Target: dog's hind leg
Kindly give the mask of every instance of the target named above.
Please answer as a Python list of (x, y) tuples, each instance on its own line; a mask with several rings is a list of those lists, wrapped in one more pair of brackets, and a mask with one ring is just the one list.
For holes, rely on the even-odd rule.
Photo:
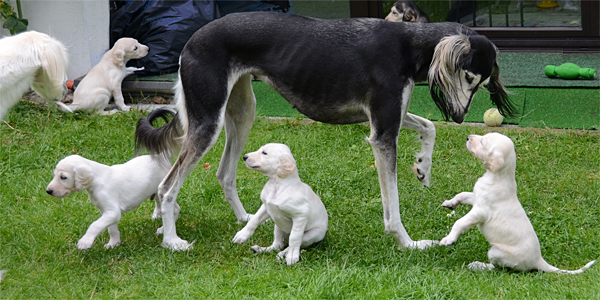
[(432, 158), (436, 134), (435, 126), (431, 121), (413, 114), (407, 113), (402, 126), (406, 128), (414, 130), (418, 132), (421, 143), (421, 150), (416, 156), (415, 164), (410, 168), (416, 176), (422, 183), (425, 186), (430, 186)]
[(384, 223), (386, 232), (392, 234), (398, 243), (403, 247), (423, 249), (433, 246), (436, 242), (430, 240), (412, 241), (401, 221), (399, 209), (399, 200), (397, 180), (397, 145), (398, 135), (402, 122), (403, 115), (405, 115), (407, 110), (414, 83), (407, 81), (401, 92), (401, 98), (402, 102), (399, 106), (391, 103), (399, 95), (375, 95), (375, 97), (379, 97), (381, 101), (374, 99), (371, 103), (376, 103), (380, 106), (374, 106), (370, 108), (370, 119), (371, 133), (368, 141), (371, 145), (377, 165), (377, 169), (382, 197), (382, 201), (384, 214)]
[(239, 223), (245, 223), (253, 216), (246, 212), (239, 198), (236, 187), (236, 175), (237, 165), (242, 153), (255, 117), (256, 100), (253, 92), (250, 74), (245, 74), (240, 77), (233, 87), (229, 96), (228, 102), (225, 113), (225, 123), (226, 141), (218, 171), (216, 175), (219, 182), (223, 188), (226, 200), (231, 206)]

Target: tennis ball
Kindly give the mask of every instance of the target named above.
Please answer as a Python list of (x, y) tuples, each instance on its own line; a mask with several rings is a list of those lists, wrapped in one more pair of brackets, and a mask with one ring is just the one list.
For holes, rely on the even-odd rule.
[(497, 108), (492, 108), (487, 110), (484, 114), (483, 119), (485, 124), (490, 127), (495, 127), (501, 125), (503, 121), (503, 117), (500, 113)]

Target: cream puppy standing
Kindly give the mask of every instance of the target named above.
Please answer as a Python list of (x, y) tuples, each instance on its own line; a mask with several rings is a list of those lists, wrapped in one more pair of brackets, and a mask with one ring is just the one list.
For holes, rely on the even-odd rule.
[(516, 160), (516, 155), (513, 142), (507, 137), (498, 133), (490, 133), (483, 136), (470, 135), (467, 140), (466, 147), (474, 156), (483, 162), (486, 172), (476, 183), (472, 192), (463, 192), (457, 195), (453, 199), (442, 202), (442, 206), (453, 209), (460, 205), (472, 205), (472, 209), (464, 216), (455, 223), (450, 233), (440, 241), (439, 245), (446, 246), (455, 243), (460, 235), (476, 224), (491, 246), (488, 255), (491, 263), (474, 262), (468, 265), (471, 270), (492, 270), (495, 266), (515, 269), (520, 271), (533, 270), (548, 272), (563, 272), (571, 274), (577, 274), (590, 267), (595, 261), (589, 263), (579, 270), (571, 271), (561, 270), (547, 263), (542, 257), (538, 238), (535, 231), (517, 197), (517, 185), (515, 180)]
[(288, 247), (276, 255), (280, 259), (285, 257), (287, 265), (295, 264), (300, 258), (300, 248), (309, 246), (322, 240), (326, 233), (328, 225), (328, 217), (325, 207), (320, 199), (309, 186), (301, 181), (297, 170), (296, 163), (289, 148), (285, 145), (271, 143), (263, 146), (258, 151), (247, 154), (243, 157), (247, 167), (262, 173), (270, 178), (262, 190), (260, 198), (264, 203), (243, 229), (238, 232), (233, 239), (234, 243), (244, 243), (252, 236), (256, 228), (270, 217), (275, 224), (273, 245), (266, 247), (255, 245), (250, 248), (257, 252), (269, 252), (276, 250), (283, 249), (285, 245), (284, 239), (289, 238)]
[(108, 104), (112, 96), (116, 105), (123, 111), (127, 111), (130, 109), (125, 104), (121, 89), (122, 80), (127, 76), (138, 70), (144, 69), (140, 68), (125, 67), (127, 61), (144, 57), (147, 55), (149, 48), (132, 38), (120, 38), (114, 45), (112, 49), (105, 53), (101, 60), (96, 66), (92, 68), (76, 88), (73, 97), (73, 103), (60, 110), (72, 112), (77, 110), (102, 111)]
[[(61, 160), (57, 165), (54, 171), (54, 177), (45, 191), (50, 195), (59, 198), (63, 198), (74, 192), (86, 190), (90, 200), (101, 212), (101, 217), (90, 225), (85, 235), (78, 241), (77, 246), (80, 250), (89, 249), (98, 235), (108, 228), (110, 239), (105, 248), (117, 247), (120, 243), (120, 233), (117, 226), (122, 214), (136, 208), (145, 200), (157, 193), (158, 186), (171, 168), (170, 164), (156, 159), (148, 155), (139, 156), (125, 163), (111, 166), (104, 165), (77, 155), (71, 155)], [(161, 217), (161, 204), (156, 196), (156, 205), (152, 218), (157, 219)], [(177, 218), (180, 210), (179, 206), (175, 203), (175, 218)], [(157, 234), (162, 234), (162, 227), (157, 230)]]

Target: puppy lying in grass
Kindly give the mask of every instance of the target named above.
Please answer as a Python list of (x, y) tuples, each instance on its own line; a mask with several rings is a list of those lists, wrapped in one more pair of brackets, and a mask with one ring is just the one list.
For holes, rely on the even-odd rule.
[(306, 247), (322, 240), (326, 233), (328, 225), (328, 216), (325, 207), (320, 199), (309, 186), (301, 181), (296, 167), (296, 163), (289, 148), (285, 145), (271, 143), (261, 147), (258, 151), (246, 154), (243, 158), (248, 168), (262, 173), (270, 178), (262, 190), (260, 198), (264, 203), (243, 229), (238, 232), (233, 239), (233, 243), (244, 243), (251, 237), (258, 226), (269, 218), (273, 220), (275, 224), (273, 244), (268, 247), (252, 246), (251, 249), (259, 253), (282, 249), (285, 247), (284, 239), (289, 239), (288, 247), (278, 253), (277, 258), (281, 259), (285, 257), (287, 265), (295, 264), (300, 258), (300, 248)]
[[(122, 214), (136, 208), (144, 201), (157, 193), (158, 186), (171, 168), (170, 164), (156, 159), (149, 155), (139, 156), (123, 164), (108, 166), (86, 159), (78, 155), (71, 155), (61, 160), (57, 165), (54, 171), (54, 177), (45, 191), (50, 195), (59, 198), (63, 198), (74, 192), (86, 190), (90, 200), (101, 212), (101, 217), (90, 225), (86, 233), (77, 243), (78, 249), (83, 250), (89, 249), (98, 235), (108, 228), (110, 240), (104, 247), (108, 249), (119, 245), (121, 240), (118, 224)], [(156, 205), (152, 218), (157, 219), (161, 217), (161, 205), (157, 197), (155, 197)], [(175, 218), (177, 218), (180, 208), (176, 203), (175, 208)], [(162, 227), (157, 230), (157, 234), (162, 234)]]
[(470, 135), (467, 140), (466, 147), (475, 157), (481, 160), (487, 172), (476, 182), (473, 192), (463, 192), (457, 195), (453, 199), (442, 202), (442, 206), (451, 209), (456, 208), (459, 204), (466, 205), (472, 205), (472, 209), (464, 216), (455, 222), (450, 233), (440, 241), (439, 245), (446, 246), (455, 243), (460, 235), (476, 224), (492, 247), (488, 252), (489, 264), (477, 261), (468, 265), (471, 270), (491, 270), (497, 267), (505, 267), (521, 271), (536, 270), (547, 272), (560, 272), (572, 274), (581, 273), (592, 265), (595, 261), (590, 262), (580, 269), (573, 271), (561, 270), (547, 263), (542, 257), (538, 238), (535, 231), (517, 197), (517, 185), (515, 180), (516, 156), (513, 142), (507, 137), (498, 133), (490, 133), (483, 136)]

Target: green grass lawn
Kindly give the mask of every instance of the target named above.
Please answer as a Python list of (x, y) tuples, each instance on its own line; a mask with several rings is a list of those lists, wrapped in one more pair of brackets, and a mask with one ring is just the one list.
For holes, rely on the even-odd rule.
[[(56, 163), (65, 156), (75, 153), (105, 164), (122, 163), (133, 157), (133, 135), (136, 121), (143, 115), (137, 111), (106, 116), (64, 114), (46, 105), (21, 102), (8, 116), (10, 126), (0, 121), (0, 269), (9, 269), (0, 286), (0, 299), (175, 298), (246, 298), (361, 299), (413, 298), (453, 299), (482, 298), (594, 299), (600, 295), (600, 264), (580, 275), (547, 274), (536, 272), (522, 273), (500, 270), (489, 272), (472, 272), (465, 267), (474, 260), (487, 261), (488, 244), (476, 228), (469, 230), (455, 245), (420, 251), (398, 250), (392, 237), (384, 233), (380, 195), (372, 151), (364, 139), (370, 129), (363, 124), (337, 126), (302, 122), (296, 118), (282, 120), (256, 119), (245, 153), (269, 142), (280, 142), (289, 145), (297, 161), (301, 178), (320, 195), (330, 215), (329, 230), (324, 241), (302, 253), (302, 260), (291, 268), (276, 260), (275, 253), (255, 254), (248, 248), (253, 244), (268, 245), (272, 242), (273, 223), (264, 223), (246, 245), (232, 244), (231, 239), (240, 228), (215, 176), (224, 142), (223, 135), (183, 185), (177, 201), (182, 208), (177, 230), (180, 237), (195, 242), (192, 251), (175, 252), (159, 247), (162, 239), (153, 234), (162, 222), (150, 220), (154, 202), (146, 201), (135, 211), (125, 214), (119, 224), (122, 246), (107, 250), (101, 246), (109, 240), (106, 232), (100, 235), (90, 250), (78, 251), (75, 244), (99, 214), (82, 191), (59, 200), (44, 193)], [(545, 259), (559, 268), (576, 269), (600, 256), (600, 136), (597, 132), (439, 125), (432, 172), (432, 188), (423, 188), (409, 169), (418, 146), (414, 132), (403, 130), (400, 135), (398, 156), (399, 190), (402, 221), (413, 239), (442, 239), (455, 221), (468, 212), (469, 207), (459, 207), (453, 217), (439, 204), (460, 192), (470, 190), (484, 171), (481, 163), (469, 154), (464, 145), (467, 135), (499, 130), (514, 141), (518, 156), (517, 171), (518, 195), (538, 234)], [(240, 159), (237, 186), (244, 206), (251, 213), (260, 207), (259, 194), (267, 178), (244, 167)]]

